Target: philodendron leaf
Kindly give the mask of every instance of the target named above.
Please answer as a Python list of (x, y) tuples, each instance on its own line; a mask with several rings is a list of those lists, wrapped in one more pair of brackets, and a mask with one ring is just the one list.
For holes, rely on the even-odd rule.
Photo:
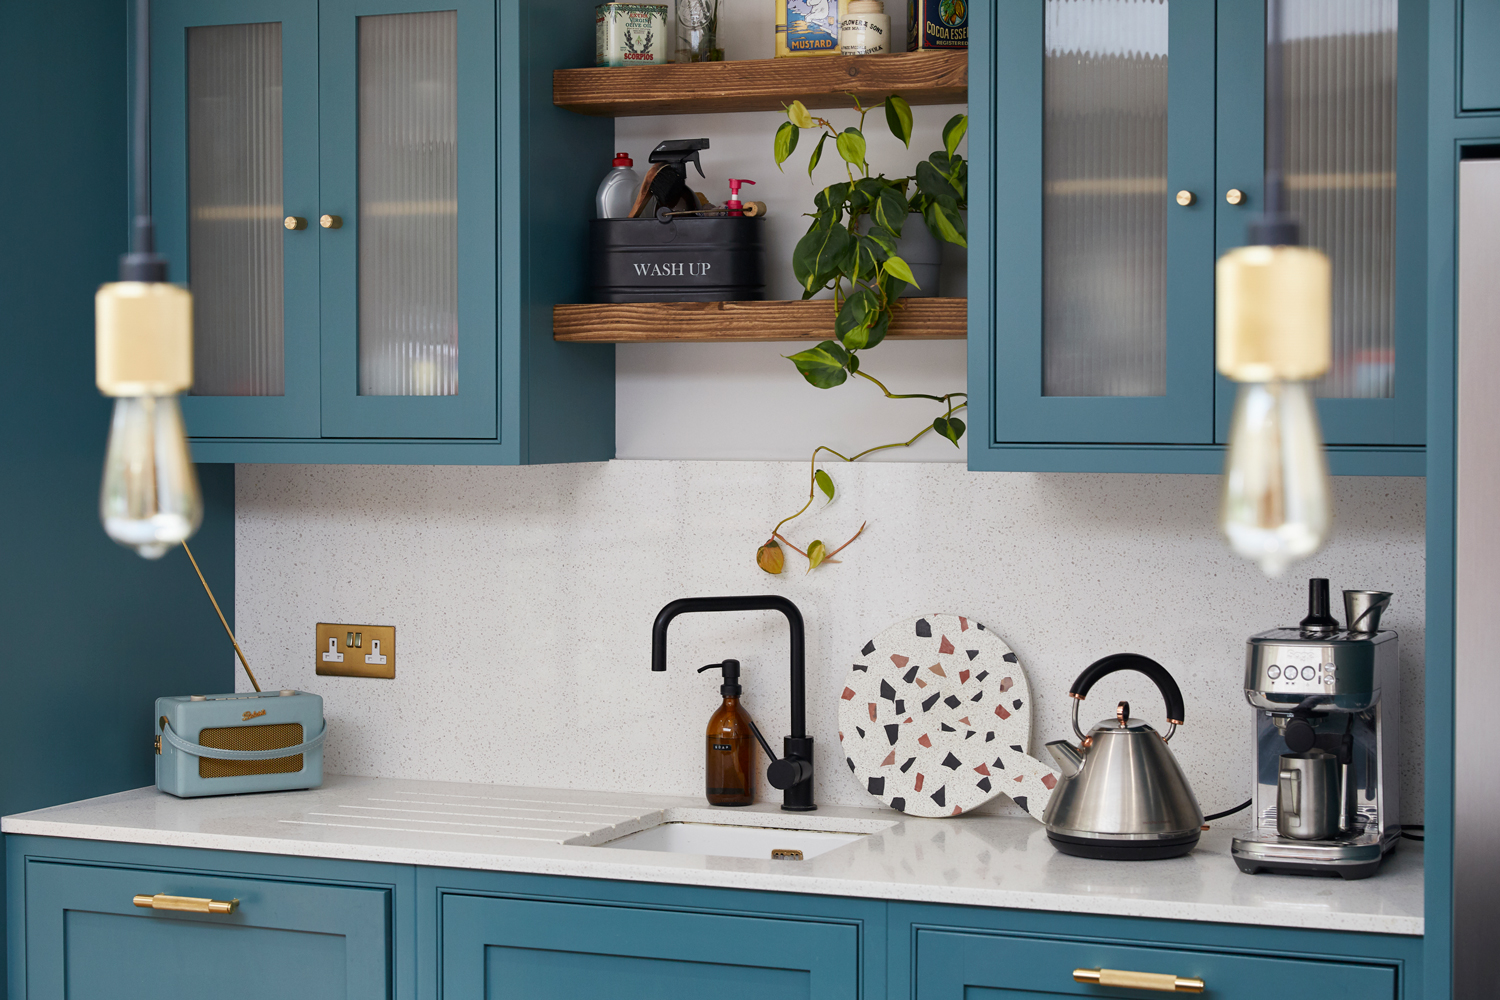
[(836, 147), (840, 155), (844, 160), (852, 165), (863, 168), (865, 164), (866, 142), (862, 134), (857, 128), (849, 127), (839, 134), (836, 140)]
[(885, 186), (879, 193), (872, 207), (872, 216), (875, 222), (899, 238), (906, 217), (910, 210), (909, 204), (903, 193), (889, 186)]
[(919, 288), (921, 287), (914, 277), (913, 273), (905, 260), (901, 257), (892, 255), (885, 260), (883, 270), (904, 282)]
[(773, 538), (770, 539), (757, 550), (756, 559), (757, 565), (764, 571), (770, 574), (777, 575), (783, 571), (785, 558), (782, 550), (778, 542)]
[(928, 227), (935, 235), (948, 242), (967, 247), (962, 219), (951, 200), (946, 199), (929, 204), (924, 214)]
[(775, 161), (779, 169), (795, 150), (801, 132), (791, 121), (782, 123), (778, 128), (774, 140), (774, 149)]
[(885, 252), (886, 257), (895, 251), (896, 243), (896, 236), (883, 226), (877, 224), (870, 227), (864, 238), (878, 244)]
[(932, 425), (935, 431), (952, 442), (957, 447), (959, 440), (966, 430), (966, 426), (962, 420), (956, 417), (937, 417)]
[(812, 291), (826, 284), (828, 274), (840, 270), (839, 264), (845, 257), (852, 244), (853, 239), (847, 229), (835, 223), (831, 225), (815, 224), (798, 243), (793, 254), (793, 271), (805, 291)]
[(817, 487), (821, 489), (825, 494), (829, 502), (833, 501), (835, 494), (835, 486), (830, 476), (823, 470), (819, 469), (815, 473), (814, 477)]
[(821, 540), (814, 540), (808, 547), (807, 553), (809, 561), (809, 567), (808, 572), (815, 568), (823, 562), (826, 557), (826, 548), (824, 544)]
[(892, 95), (885, 100), (885, 112), (888, 125), (893, 135), (899, 139), (909, 148), (913, 124), (913, 116), (908, 102), (897, 95)]
[(846, 299), (836, 318), (835, 328), (844, 346), (854, 351), (876, 346), (882, 341), (889, 326), (890, 312), (880, 310), (879, 299), (875, 292), (867, 288), (860, 288)]
[(968, 123), (967, 116), (963, 114), (957, 114), (944, 125), (942, 136), (946, 151), (950, 157), (954, 155), (967, 130)]
[(787, 108), (787, 115), (789, 122), (800, 128), (810, 128), (814, 126), (814, 120), (804, 105), (798, 100), (794, 100)]
[(830, 388), (842, 384), (848, 377), (847, 367), (849, 360), (848, 352), (837, 341), (827, 340), (808, 350), (789, 356), (798, 370), (811, 385), (820, 388)]
[(916, 177), (919, 189), (925, 193), (935, 197), (948, 197), (957, 200), (958, 192), (934, 164), (929, 161), (922, 161), (917, 164)]
[(809, 160), (808, 172), (810, 178), (813, 171), (820, 161), (824, 145), (829, 134), (825, 131), (820, 137)]

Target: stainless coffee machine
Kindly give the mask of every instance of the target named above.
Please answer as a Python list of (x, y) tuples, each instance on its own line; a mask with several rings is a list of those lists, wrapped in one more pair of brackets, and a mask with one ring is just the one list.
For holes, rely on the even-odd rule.
[(1397, 743), (1399, 724), (1398, 635), (1378, 626), (1391, 594), (1377, 591), (1344, 591), (1347, 628), (1330, 616), (1328, 580), (1312, 579), (1309, 614), (1297, 628), (1279, 628), (1255, 635), (1248, 639), (1244, 691), (1254, 710), (1255, 748), (1251, 830), (1233, 840), (1232, 854), (1242, 872), (1337, 875), (1352, 879), (1371, 876), (1400, 837)]

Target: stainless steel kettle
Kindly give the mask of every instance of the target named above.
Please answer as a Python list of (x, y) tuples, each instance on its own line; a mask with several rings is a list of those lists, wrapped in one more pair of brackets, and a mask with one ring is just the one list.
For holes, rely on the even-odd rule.
[[(1073, 700), (1072, 723), (1082, 747), (1060, 740), (1045, 744), (1064, 772), (1043, 814), (1050, 841), (1061, 853), (1090, 858), (1116, 860), (1152, 860), (1186, 855), (1198, 842), (1203, 816), (1191, 788), (1167, 744), (1184, 718), (1181, 690), (1163, 666), (1146, 656), (1124, 653), (1101, 658), (1082, 672), (1069, 691)], [(1164, 737), (1143, 721), (1131, 718), (1128, 702), (1120, 702), (1115, 718), (1102, 720), (1085, 735), (1079, 730), (1078, 709), (1091, 687), (1103, 677), (1121, 670), (1136, 670), (1153, 680), (1165, 700), (1170, 728)]]

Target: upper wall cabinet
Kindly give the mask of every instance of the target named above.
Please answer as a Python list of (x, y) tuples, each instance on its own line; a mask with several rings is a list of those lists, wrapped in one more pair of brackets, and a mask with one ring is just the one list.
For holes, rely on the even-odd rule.
[[(1219, 472), (1235, 387), (1214, 371), (1214, 263), (1218, 255), (1245, 241), (1246, 224), (1261, 207), (1264, 142), (1265, 23), (1264, 0), (1001, 0), (974, 8), (971, 57), (971, 207), (970, 388), (974, 428), (969, 454), (973, 469)], [(1334, 268), (1334, 365), (1316, 389), (1333, 473), (1423, 473), (1425, 186), (1425, 0), (1285, 0), (1289, 194), (1308, 243), (1328, 252)]]
[(609, 162), (612, 125), (552, 107), (551, 71), (591, 58), (592, 12), (584, 5), (542, 12), (518, 0), (437, 0), (435, 10), (404, 0), (162, 0), (154, 13), (153, 191), (162, 248), (194, 294), (195, 384), (183, 410), (198, 461), (269, 462), (514, 463), (608, 459), (613, 453), (613, 349), (606, 345), (558, 344), (551, 337), (551, 306), (581, 298), (593, 164)]

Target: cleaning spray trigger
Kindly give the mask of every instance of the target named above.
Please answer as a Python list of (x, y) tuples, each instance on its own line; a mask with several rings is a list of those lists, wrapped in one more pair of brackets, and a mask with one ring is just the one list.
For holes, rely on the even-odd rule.
[(740, 217), (744, 215), (742, 203), (739, 196), (740, 186), (744, 184), (754, 185), (756, 181), (745, 179), (728, 178), (728, 182), (731, 192), (730, 197), (726, 205), (727, 215), (731, 217)]

